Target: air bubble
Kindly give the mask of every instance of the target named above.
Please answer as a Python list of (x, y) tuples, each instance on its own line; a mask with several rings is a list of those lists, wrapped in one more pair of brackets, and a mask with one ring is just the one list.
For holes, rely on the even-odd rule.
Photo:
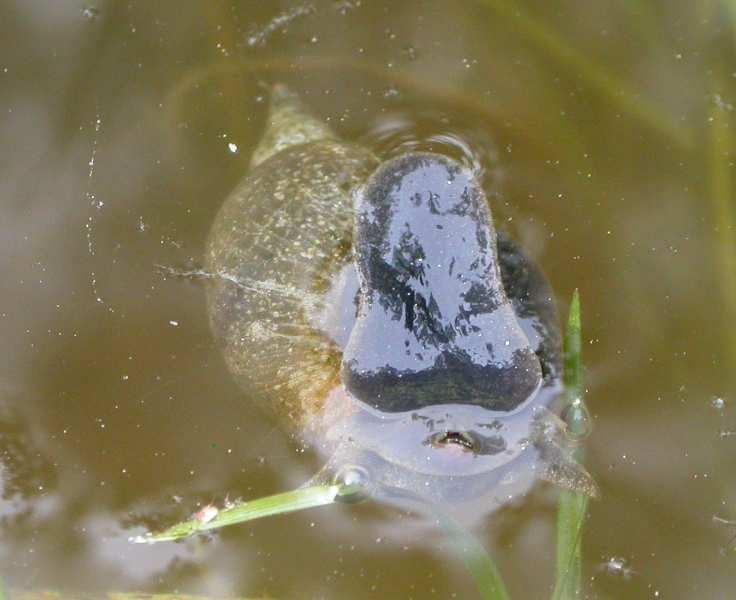
[(567, 424), (567, 435), (570, 440), (574, 442), (578, 442), (587, 438), (592, 433), (592, 419), (588, 410), (585, 404), (581, 398), (575, 398), (568, 406), (564, 408), (561, 414), (561, 418)]
[(335, 500), (347, 503), (354, 503), (361, 502), (367, 499), (369, 495), (370, 478), (367, 470), (359, 466), (352, 465), (348, 465), (341, 468), (335, 476), (333, 480), (334, 485), (339, 485), (341, 488)]

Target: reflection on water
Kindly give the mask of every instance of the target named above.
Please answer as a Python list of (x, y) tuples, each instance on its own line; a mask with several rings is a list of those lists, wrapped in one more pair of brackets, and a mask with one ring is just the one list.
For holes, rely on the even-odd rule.
[[(13, 588), (91, 591), (114, 589), (287, 597), (470, 597), (475, 591), (460, 567), (434, 551), (431, 537), (414, 536), (413, 516), (381, 505), (336, 506), (236, 528), (188, 545), (127, 546), (130, 533), (172, 522), (213, 501), (291, 489), (317, 472), (319, 459), (293, 441), (234, 385), (208, 331), (202, 283), (165, 277), (155, 265), (200, 269), (205, 237), (219, 205), (244, 171), (264, 121), (264, 82), (285, 80), (345, 139), (365, 140), (380, 151), (418, 149), (475, 158), (496, 219), (512, 231), (545, 270), (562, 306), (576, 286), (583, 300), (588, 402), (596, 424), (585, 461), (601, 486), (601, 499), (592, 503), (585, 534), (584, 569), (600, 597), (727, 597), (734, 584), (732, 528), (712, 517), (734, 520), (733, 437), (718, 432), (734, 430), (734, 338), (729, 326), (728, 222), (728, 181), (733, 169), (733, 23), (717, 3), (576, 3), (546, 7), (506, 2), (320, 2), (96, 3), (9, 0), (1, 7), (0, 104), (2, 108), (0, 337), (4, 359), (0, 368), (2, 575)], [(496, 558), (514, 597), (546, 597), (553, 567), (554, 489), (540, 484), (523, 500), (495, 513), (478, 532)], [(568, 61), (523, 19), (529, 12), (587, 59)], [(633, 108), (625, 89), (654, 104), (656, 115)], [(590, 74), (588, 59), (627, 82)], [(611, 573), (611, 560), (629, 570), (629, 578)], [(725, 401), (720, 411), (710, 405), (714, 396)]]

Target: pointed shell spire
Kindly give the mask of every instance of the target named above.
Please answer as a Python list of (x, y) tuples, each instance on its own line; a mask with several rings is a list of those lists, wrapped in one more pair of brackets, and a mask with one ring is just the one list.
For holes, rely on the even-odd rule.
[(271, 98), (266, 128), (262, 137), (251, 158), (251, 166), (254, 167), (281, 151), (289, 147), (315, 141), (327, 139), (334, 139), (334, 134), (328, 126), (305, 111), (299, 98), (283, 84), (274, 84), (271, 91)]

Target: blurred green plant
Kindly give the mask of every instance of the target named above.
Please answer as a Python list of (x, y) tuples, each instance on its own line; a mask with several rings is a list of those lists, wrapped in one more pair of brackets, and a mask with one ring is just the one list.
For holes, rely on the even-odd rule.
[[(583, 527), (589, 498), (583, 494), (567, 490), (562, 490), (558, 502), (555, 584), (552, 600), (566, 600), (580, 597), (582, 552), (581, 548)], [(589, 420), (583, 397), (584, 393), (581, 363), (581, 316), (579, 294), (577, 288), (573, 294), (564, 341), (564, 379), (565, 385), (567, 422), (570, 437), (582, 439), (588, 434)], [(577, 448), (574, 453), (577, 460), (582, 461), (583, 457), (582, 448)]]
[(684, 124), (678, 122), (664, 111), (660, 106), (638, 93), (625, 82), (611, 73), (602, 65), (595, 62), (573, 47), (561, 36), (542, 21), (523, 9), (517, 2), (510, 0), (476, 0), (496, 14), (516, 25), (523, 36), (570, 72), (577, 76), (592, 89), (630, 115), (636, 118), (664, 136), (672, 143), (681, 149), (688, 150), (692, 148), (693, 135)]

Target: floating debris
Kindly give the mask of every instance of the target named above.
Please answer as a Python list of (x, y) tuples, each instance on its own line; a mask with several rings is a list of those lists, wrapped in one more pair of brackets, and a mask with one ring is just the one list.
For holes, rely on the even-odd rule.
[(265, 25), (252, 31), (250, 35), (246, 38), (246, 44), (251, 47), (263, 46), (271, 35), (277, 31), (285, 29), (290, 23), (296, 19), (310, 14), (316, 11), (312, 4), (304, 4), (293, 8), (290, 10), (280, 13)]
[(724, 101), (720, 94), (713, 94), (713, 101), (717, 107), (723, 110), (730, 111), (734, 111), (734, 105), (728, 102)]
[(612, 556), (599, 565), (599, 569), (612, 576), (619, 577), (625, 580), (629, 580), (636, 573), (629, 565), (626, 558)]
[[(720, 553), (725, 556), (729, 551), (733, 550), (736, 546), (736, 532), (730, 538), (726, 544), (720, 548)], [(730, 520), (719, 517), (713, 514), (712, 519), (714, 522), (732, 527), (736, 527), (736, 520)]]
[(83, 8), (81, 12), (82, 16), (86, 19), (91, 21), (95, 20), (100, 16), (100, 12), (98, 8), (94, 6), (88, 6)]
[(382, 94), (385, 99), (396, 99), (401, 96), (401, 92), (397, 88), (393, 86), (389, 86), (383, 90)]
[(334, 2), (334, 9), (344, 15), (351, 11), (361, 7), (363, 1), (359, 0), (338, 0)]
[(194, 519), (200, 523), (203, 524), (209, 523), (217, 517), (219, 513), (219, 509), (210, 503), (194, 514)]

